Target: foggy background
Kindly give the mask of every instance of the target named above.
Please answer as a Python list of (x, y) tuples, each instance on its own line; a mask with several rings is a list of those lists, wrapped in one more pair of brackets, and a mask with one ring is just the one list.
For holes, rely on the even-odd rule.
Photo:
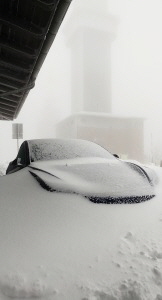
[[(151, 162), (159, 164), (162, 159), (162, 139), (161, 134), (162, 122), (161, 118), (162, 104), (162, 17), (162, 0), (73, 0), (36, 81), (36, 86), (30, 93), (15, 123), (23, 123), (24, 131), (24, 139), (63, 137), (86, 138), (99, 143), (113, 152), (117, 153), (123, 158), (137, 159), (143, 162)], [(16, 140), (12, 140), (12, 122), (0, 121), (0, 161), (10, 161), (16, 156), (17, 148)]]

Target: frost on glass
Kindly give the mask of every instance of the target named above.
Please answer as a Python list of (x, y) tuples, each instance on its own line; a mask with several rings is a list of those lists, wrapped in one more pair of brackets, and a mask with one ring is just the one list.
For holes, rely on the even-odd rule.
[(31, 161), (43, 160), (58, 159), (67, 159), (79, 157), (98, 157), (109, 158), (114, 159), (114, 158), (108, 151), (104, 149), (100, 146), (88, 141), (82, 140), (76, 140), (70, 139), (72, 140), (60, 139), (45, 139), (41, 140), (37, 139), (39, 140), (34, 140), (28, 141), (30, 155)]

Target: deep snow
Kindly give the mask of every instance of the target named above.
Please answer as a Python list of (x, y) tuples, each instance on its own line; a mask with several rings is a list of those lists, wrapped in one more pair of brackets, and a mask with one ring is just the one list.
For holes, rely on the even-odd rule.
[(8, 162), (0, 162), (0, 176), (1, 176), (5, 175), (8, 164)]
[[(156, 191), (157, 196), (151, 200), (138, 204), (115, 205), (95, 204), (80, 196), (70, 194), (50, 193), (42, 189), (26, 169), (13, 174), (0, 177), (0, 293), (0, 300), (6, 300), (12, 298), (21, 300), (25, 299), (64, 300), (162, 300), (162, 294), (162, 182), (160, 181)], [(162, 181), (162, 172), (160, 168), (155, 169)]]

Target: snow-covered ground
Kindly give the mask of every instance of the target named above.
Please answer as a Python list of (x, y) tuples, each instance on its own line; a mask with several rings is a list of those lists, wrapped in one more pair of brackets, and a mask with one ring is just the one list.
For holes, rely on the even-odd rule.
[(156, 190), (156, 197), (143, 203), (135, 204), (117, 204), (113, 205), (101, 204), (95, 204), (81, 196), (72, 194), (60, 193), (52, 193), (44, 191), (26, 169), (0, 178), (0, 290), (0, 300), (6, 300), (11, 298), (22, 300), (26, 299), (63, 300), (162, 300), (162, 172), (160, 168), (155, 168), (160, 180)]
[(8, 162), (0, 162), (0, 176), (6, 175), (5, 174), (8, 164)]

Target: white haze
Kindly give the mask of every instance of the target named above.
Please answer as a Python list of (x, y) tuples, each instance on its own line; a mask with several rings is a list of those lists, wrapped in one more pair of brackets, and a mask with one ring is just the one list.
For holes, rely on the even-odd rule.
[(129, 0), (113, 0), (109, 2), (109, 8), (113, 14), (118, 15), (120, 19), (119, 28), (116, 40), (114, 41), (112, 49), (112, 60), (113, 70), (112, 74), (113, 78), (112, 82), (113, 100), (113, 111), (121, 113), (130, 113), (134, 115), (149, 116), (153, 117), (154, 115), (161, 116), (162, 102), (161, 103), (162, 95), (161, 83), (162, 73), (162, 21), (161, 17), (162, 9), (162, 0), (156, 0), (155, 1), (149, 0), (137, 1)]
[[(140, 116), (149, 118), (146, 138), (152, 139), (146, 141), (148, 145), (152, 147), (152, 161), (160, 162), (162, 141), (160, 130), (162, 123), (161, 119), (162, 101), (161, 103), (162, 95), (161, 83), (162, 73), (162, 0), (102, 0), (102, 5), (100, 0), (73, 0), (57, 36), (37, 79), (35, 88), (30, 93), (16, 121), (24, 123), (24, 139), (37, 138), (47, 138), (56, 136), (56, 126), (72, 113), (75, 113), (72, 106), (73, 86), (71, 70), (76, 70), (71, 64), (71, 41), (68, 37), (66, 28), (74, 25), (74, 15), (78, 17), (80, 12), (85, 12), (85, 19), (87, 15), (93, 15), (94, 25), (97, 18), (98, 13), (105, 15), (116, 17), (117, 23), (116, 37), (111, 44), (110, 70), (111, 68), (110, 85), (107, 89), (107, 94), (111, 101), (111, 113), (116, 114), (138, 117)], [(17, 150), (16, 141), (11, 141), (11, 123), (8, 123), (0, 121), (0, 136), (1, 140), (0, 149), (1, 160), (5, 161), (13, 159)], [(89, 45), (89, 50), (92, 55), (95, 51), (93, 45)], [(79, 101), (77, 96), (75, 102)], [(74, 73), (74, 77), (79, 75)]]

